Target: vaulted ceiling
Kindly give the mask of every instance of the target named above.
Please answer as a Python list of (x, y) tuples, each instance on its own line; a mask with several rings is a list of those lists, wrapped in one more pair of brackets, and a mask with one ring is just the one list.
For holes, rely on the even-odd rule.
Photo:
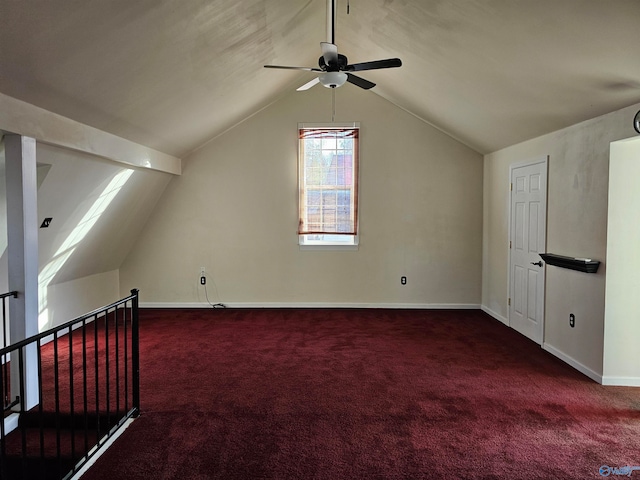
[[(264, 64), (316, 66), (320, 51), (319, 43), (326, 40), (326, 0), (27, 0), (0, 0), (0, 92), (169, 154), (181, 157), (311, 79), (308, 72), (263, 69)], [(639, 0), (339, 0), (336, 44), (352, 63), (391, 57), (402, 58), (402, 68), (364, 72), (361, 76), (379, 84), (368, 93), (381, 96), (483, 153), (489, 152), (640, 101), (640, 58), (636, 40), (640, 18)], [(295, 93), (304, 101), (305, 92)], [(340, 88), (358, 88), (348, 84)]]

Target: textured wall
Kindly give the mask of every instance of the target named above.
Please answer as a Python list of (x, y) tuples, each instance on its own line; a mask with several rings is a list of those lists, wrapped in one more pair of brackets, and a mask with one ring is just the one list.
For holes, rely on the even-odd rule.
[[(141, 288), (141, 302), (200, 303), (205, 301), (203, 290), (197, 283), (201, 265), (209, 274), (209, 293), (212, 300), (240, 304), (328, 304), (419, 305), (450, 304), (479, 305), (481, 280), (482, 156), (372, 93), (347, 85), (335, 91), (338, 122), (361, 121), (360, 222), (360, 248), (356, 251), (301, 251), (297, 244), (297, 122), (329, 122), (331, 118), (331, 91), (318, 86), (305, 93), (294, 92), (208, 144), (183, 161), (183, 175), (173, 179), (121, 269), (121, 293), (134, 286)], [(409, 278), (406, 286), (399, 285), (402, 274)], [(220, 296), (215, 296), (213, 279)]]
[[(543, 155), (549, 155), (547, 233), (547, 251), (562, 255), (592, 258), (603, 262), (597, 274), (586, 274), (547, 265), (544, 345), (569, 360), (573, 360), (597, 375), (602, 375), (605, 282), (606, 272), (608, 171), (610, 142), (635, 135), (632, 126), (632, 119), (639, 106), (632, 106), (490, 154), (485, 156), (484, 179), (483, 282), (482, 305), (498, 318), (508, 319), (508, 271), (509, 165)], [(570, 328), (568, 320), (570, 312), (576, 316), (576, 328)]]

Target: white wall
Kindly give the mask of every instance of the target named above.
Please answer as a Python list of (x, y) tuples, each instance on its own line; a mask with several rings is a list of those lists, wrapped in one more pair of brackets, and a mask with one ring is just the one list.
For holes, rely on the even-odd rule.
[(39, 230), (39, 247), (40, 331), (64, 322), (118, 299), (119, 291), (118, 269), (172, 176), (166, 173), (145, 169), (132, 169), (120, 164), (69, 150), (38, 144), (38, 162), (49, 164), (51, 168), (38, 191), (39, 223), (46, 217), (54, 218), (49, 228)]
[(103, 306), (107, 305), (119, 299), (119, 273), (118, 270), (100, 273), (58, 284), (48, 286), (48, 324), (41, 326), (40, 330), (43, 331), (54, 326), (62, 324)]
[[(391, 305), (396, 306), (479, 305), (481, 289), (482, 156), (377, 96), (347, 84), (336, 91), (337, 122), (361, 121), (360, 244), (358, 251), (301, 251), (297, 244), (297, 122), (326, 122), (331, 120), (331, 91), (319, 86), (301, 94), (295, 91), (195, 152), (183, 161), (183, 176), (174, 177), (121, 269), (121, 295), (135, 287), (140, 288), (141, 303), (200, 304), (206, 301), (198, 280), (201, 265), (209, 274), (209, 299), (234, 305)], [(402, 274), (409, 278), (406, 286), (399, 285)]]
[[(46, 217), (54, 218), (49, 228), (38, 230), (39, 291), (40, 297), (39, 331), (42, 331), (119, 299), (119, 267), (168, 183), (172, 175), (148, 169), (132, 169), (125, 165), (67, 149), (37, 144), (38, 178), (38, 223)], [(0, 236), (6, 237), (6, 213), (3, 182), (0, 188)], [(3, 292), (8, 290), (6, 249), (0, 252), (0, 286), (5, 285)], [(113, 179), (123, 172), (127, 173), (127, 181), (113, 189)], [(0, 149), (0, 164), (4, 165), (4, 151)]]
[[(547, 251), (562, 255), (592, 258), (603, 262), (597, 274), (588, 274), (547, 265), (544, 347), (594, 378), (602, 376), (604, 322), (607, 237), (607, 200), (609, 180), (609, 152), (610, 142), (635, 135), (632, 126), (633, 116), (640, 106), (636, 105), (504, 149), (484, 156), (484, 184), (482, 305), (485, 310), (505, 322), (508, 316), (508, 256), (509, 168), (511, 164), (542, 155), (549, 155)], [(576, 328), (570, 328), (568, 320), (570, 312), (576, 316)]]
[(640, 230), (640, 190), (637, 183), (640, 178), (640, 136), (629, 140), (616, 142), (611, 145), (611, 157), (609, 175), (609, 189), (607, 249), (607, 280), (605, 300), (604, 347), (604, 384), (640, 385), (640, 356), (638, 346), (640, 338)]

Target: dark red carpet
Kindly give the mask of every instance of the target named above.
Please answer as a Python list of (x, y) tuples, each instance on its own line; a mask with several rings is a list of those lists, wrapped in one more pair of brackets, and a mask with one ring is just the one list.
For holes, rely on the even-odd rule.
[(143, 310), (141, 314), (141, 342), (142, 414), (85, 476), (85, 480), (190, 479), (575, 479), (601, 478), (600, 466), (622, 467), (640, 465), (640, 389), (600, 386), (553, 357), (528, 340), (478, 311), (354, 310)]

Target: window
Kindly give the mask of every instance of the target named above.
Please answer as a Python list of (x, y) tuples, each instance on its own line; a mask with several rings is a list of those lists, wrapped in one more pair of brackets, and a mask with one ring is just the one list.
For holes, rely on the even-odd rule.
[(299, 194), (299, 223), (298, 232), (300, 245), (329, 246), (354, 246), (358, 244), (358, 159), (359, 125), (355, 123), (346, 125), (342, 124), (314, 125), (303, 124), (299, 126), (299, 147), (298, 170)]

